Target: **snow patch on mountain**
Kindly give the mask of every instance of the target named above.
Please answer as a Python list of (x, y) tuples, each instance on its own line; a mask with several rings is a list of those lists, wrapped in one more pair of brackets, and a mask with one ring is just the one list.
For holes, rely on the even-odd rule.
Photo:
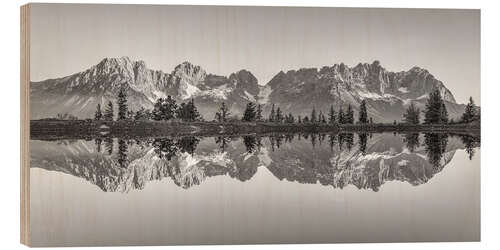
[(256, 102), (255, 97), (253, 96), (245, 90), (244, 92), (246, 99), (247, 99), (251, 102)]
[(181, 93), (181, 94), (180, 98), (184, 100), (187, 99), (194, 97), (196, 94), (200, 92), (200, 89), (195, 86), (194, 86), (190, 84), (186, 84), (186, 86)]
[(399, 90), (398, 91), (402, 92), (403, 93), (408, 93), (409, 92), (407, 88), (405, 87), (401, 87), (397, 89)]
[(261, 88), (258, 95), (258, 103), (261, 104), (267, 104), (269, 101), (269, 97), (272, 92), (272, 88), (269, 86), (265, 86)]

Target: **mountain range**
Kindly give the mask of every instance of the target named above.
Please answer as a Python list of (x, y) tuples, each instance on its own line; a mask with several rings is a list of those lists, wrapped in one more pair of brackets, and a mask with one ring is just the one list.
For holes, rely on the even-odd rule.
[(142, 107), (151, 109), (158, 98), (172, 96), (179, 102), (185, 102), (193, 98), (202, 116), (207, 120), (212, 120), (216, 111), (223, 101), (228, 105), (233, 115), (241, 116), (247, 102), (255, 102), (263, 105), (265, 117), (273, 104), (279, 106), (283, 112), (302, 116), (309, 115), (313, 107), (318, 111), (327, 112), (332, 104), (337, 108), (351, 104), (356, 111), (362, 100), (366, 100), (369, 115), (377, 122), (390, 122), (400, 120), (407, 106), (413, 102), (423, 110), (429, 93), (436, 88), (441, 92), (451, 118), (458, 118), (463, 112), (465, 105), (457, 103), (451, 91), (439, 80), (423, 68), (413, 67), (407, 71), (395, 72), (388, 71), (377, 61), (370, 63), (360, 63), (352, 68), (342, 63), (320, 68), (303, 68), (296, 70), (280, 71), (265, 85), (259, 84), (257, 78), (249, 71), (244, 69), (226, 76), (215, 75), (206, 72), (202, 67), (194, 65), (189, 62), (184, 62), (175, 67), (170, 73), (149, 69), (144, 61), (134, 61), (127, 57), (107, 58), (86, 70), (64, 77), (30, 83), (30, 114), (32, 119), (55, 117), (59, 113), (67, 113), (82, 118), (92, 118), (98, 103), (103, 106), (109, 101), (115, 102), (119, 89), (124, 89), (128, 96), (129, 109), (136, 110)]

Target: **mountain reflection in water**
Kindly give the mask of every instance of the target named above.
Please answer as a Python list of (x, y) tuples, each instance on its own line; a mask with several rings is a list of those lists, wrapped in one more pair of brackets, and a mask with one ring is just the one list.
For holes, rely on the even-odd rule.
[(107, 192), (127, 192), (134, 189), (143, 189), (148, 182), (165, 178), (171, 178), (175, 184), (183, 188), (199, 185), (209, 177), (225, 175), (243, 182), (252, 178), (260, 167), (265, 167), (278, 179), (294, 182), (327, 185), (337, 189), (352, 185), (360, 189), (370, 189), (377, 192), (385, 182), (392, 181), (406, 182), (414, 186), (426, 183), (449, 163), (458, 149), (465, 149), (471, 160), (474, 155), (474, 149), (480, 145), (479, 137), (468, 135), (452, 135), (441, 133), (411, 134), (389, 134), (346, 133), (342, 134), (276, 134), (235, 136), (164, 138), (137, 139), (127, 138), (97, 138), (92, 140), (30, 141), (31, 159), (31, 167), (66, 173), (87, 180)]

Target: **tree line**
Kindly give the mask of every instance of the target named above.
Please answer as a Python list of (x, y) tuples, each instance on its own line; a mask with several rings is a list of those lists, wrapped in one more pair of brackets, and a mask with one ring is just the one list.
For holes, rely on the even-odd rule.
[(469, 98), (469, 103), (467, 104), (464, 112), (457, 122), (452, 119), (449, 119), (447, 109), (444, 101), (439, 90), (435, 89), (434, 91), (430, 93), (429, 98), (425, 106), (425, 110), (423, 111), (416, 107), (413, 102), (409, 106), (406, 111), (403, 115), (403, 122), (409, 124), (420, 124), (420, 114), (423, 113), (424, 117), (423, 124), (446, 124), (465, 123), (469, 123), (477, 121), (480, 121), (480, 111), (473, 101), (472, 97)]
[[(312, 108), (310, 115), (295, 115), (290, 112), (286, 114), (278, 105), (273, 104), (268, 117), (264, 118), (262, 105), (251, 102), (248, 102), (242, 116), (241, 121), (248, 122), (262, 122), (296, 124), (328, 124), (332, 125), (355, 124), (373, 124), (373, 119), (368, 114), (366, 101), (362, 100), (359, 106), (358, 120), (355, 122), (354, 113), (354, 109), (350, 103), (345, 110), (341, 105), (337, 111), (332, 104), (329, 110), (326, 114), (321, 110), (317, 111), (315, 107)], [(146, 109), (142, 107), (137, 111), (129, 110), (127, 102), (127, 95), (122, 88), (118, 94), (116, 103), (117, 107), (117, 121), (124, 120), (144, 120), (167, 121), (174, 119), (180, 120), (185, 122), (204, 121), (196, 106), (193, 99), (178, 105), (175, 99), (170, 96), (163, 98), (159, 98), (155, 103), (152, 110)], [(444, 101), (438, 89), (430, 93), (423, 112), (412, 102), (403, 115), (403, 123), (416, 125), (421, 123), (420, 118), (422, 112), (424, 117), (423, 124), (441, 124), (468, 123), (480, 120), (480, 112), (478, 108), (471, 97), (461, 118), (457, 121), (449, 119), (447, 109)], [(101, 105), (98, 103), (94, 117), (95, 120), (113, 121), (115, 113), (113, 101), (109, 101), (104, 111), (101, 110)], [(214, 115), (215, 122), (226, 122), (233, 121), (229, 107), (223, 101)]]
[[(152, 110), (146, 109), (142, 107), (138, 111), (129, 110), (127, 102), (128, 102), (126, 93), (122, 88), (118, 94), (116, 103), (118, 107), (116, 121), (127, 120), (145, 120), (166, 121), (176, 119), (188, 122), (202, 121), (202, 117), (198, 111), (193, 99), (185, 103), (177, 104), (175, 99), (173, 99), (170, 95), (165, 98), (159, 98), (155, 103)], [(103, 113), (101, 109), (101, 105), (98, 104), (95, 112), (94, 119), (97, 120), (113, 121), (115, 112), (113, 102), (109, 100)]]
[[(292, 123), (331, 124), (355, 124), (354, 111), (352, 105), (348, 105), (345, 112), (341, 106), (338, 111), (335, 110), (334, 105), (331, 105), (328, 113), (324, 113), (320, 109), (319, 113), (314, 106), (309, 116), (294, 115), (290, 112), (287, 114), (283, 112), (279, 106), (272, 104), (271, 110), (267, 119), (262, 116), (262, 106), (259, 104), (257, 105), (250, 101), (246, 106), (241, 120), (247, 122), (260, 122), (283, 123)], [(360, 104), (359, 110), (360, 110), (357, 123), (364, 124), (371, 123), (374, 121), (368, 116), (365, 99)], [(229, 116), (226, 105), (223, 102), (216, 115), (216, 120), (220, 122), (226, 121)]]

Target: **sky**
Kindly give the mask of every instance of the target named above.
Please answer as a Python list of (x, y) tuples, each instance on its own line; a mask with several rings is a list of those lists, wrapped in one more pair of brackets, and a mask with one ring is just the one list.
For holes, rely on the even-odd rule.
[(466, 103), (470, 95), (480, 104), (480, 10), (347, 8), (246, 7), (210, 6), (125, 5), (37, 4), (31, 6), (30, 76), (32, 82), (65, 76), (82, 71), (96, 64), (104, 58), (128, 56), (134, 60), (144, 60), (149, 68), (170, 72), (180, 63), (188, 61), (203, 68), (210, 74), (227, 75), (242, 69), (250, 70), (263, 86), (278, 72), (307, 67), (320, 67), (342, 62), (350, 66), (377, 60), (389, 71), (402, 71), (418, 66), (426, 69), (450, 89), (459, 103)]

